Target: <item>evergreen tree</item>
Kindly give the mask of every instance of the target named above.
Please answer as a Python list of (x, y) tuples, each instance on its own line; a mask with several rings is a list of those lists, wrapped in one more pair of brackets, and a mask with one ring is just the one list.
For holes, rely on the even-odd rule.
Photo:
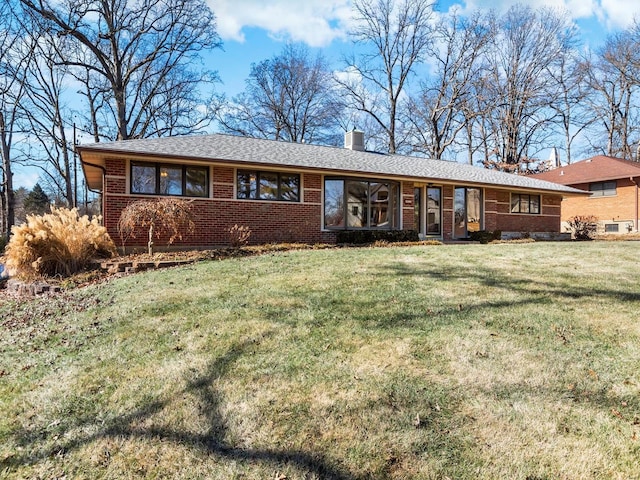
[(49, 210), (50, 200), (48, 196), (37, 182), (32, 190), (27, 195), (24, 200), (24, 208), (25, 214), (34, 214), (41, 215), (45, 213)]

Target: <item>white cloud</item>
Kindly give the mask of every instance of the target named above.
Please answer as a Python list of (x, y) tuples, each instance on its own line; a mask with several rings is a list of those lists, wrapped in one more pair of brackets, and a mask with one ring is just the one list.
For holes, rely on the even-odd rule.
[(274, 38), (290, 40), (305, 43), (312, 47), (323, 47), (329, 45), (335, 38), (344, 38), (351, 18), (350, 0), (307, 0), (303, 1), (289, 0), (207, 0), (217, 18), (217, 30), (223, 40), (244, 41), (244, 28), (256, 27), (266, 30)]
[(640, 5), (637, 0), (515, 0), (462, 0), (447, 2), (453, 5), (457, 4), (462, 6), (465, 13), (476, 9), (485, 10), (493, 9), (500, 13), (504, 12), (510, 7), (518, 3), (527, 5), (533, 8), (543, 7), (553, 7), (567, 10), (573, 20), (582, 20), (595, 19), (601, 23), (603, 27), (610, 30), (629, 26), (635, 17), (640, 15)]

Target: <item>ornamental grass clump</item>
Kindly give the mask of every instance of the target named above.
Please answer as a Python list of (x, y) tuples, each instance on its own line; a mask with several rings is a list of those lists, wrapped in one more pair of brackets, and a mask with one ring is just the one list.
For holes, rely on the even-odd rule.
[(106, 230), (100, 223), (100, 217), (80, 216), (76, 208), (72, 209), (51, 207), (51, 213), (40, 215), (28, 215), (25, 223), (12, 227), (12, 235), (2, 260), (10, 275), (22, 278), (31, 278), (45, 276), (70, 276), (87, 268), (94, 259), (111, 257), (117, 253), (116, 247)]

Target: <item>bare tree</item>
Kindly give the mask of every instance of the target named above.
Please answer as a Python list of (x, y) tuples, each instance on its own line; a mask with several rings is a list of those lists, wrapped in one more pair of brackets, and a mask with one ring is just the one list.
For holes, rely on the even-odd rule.
[(1, 157), (0, 170), (0, 200), (2, 223), (0, 227), (0, 233), (8, 239), (15, 220), (15, 200), (13, 188), (13, 165), (15, 161), (13, 149), (15, 136), (20, 130), (21, 117), (20, 104), (25, 92), (26, 82), (26, 70), (33, 58), (34, 37), (27, 35), (27, 31), (21, 30), (16, 20), (13, 1), (5, 1), (0, 6), (0, 153)]
[[(73, 114), (64, 102), (65, 84), (67, 77), (68, 67), (60, 64), (58, 38), (43, 31), (35, 45), (36, 59), (30, 63), (27, 72), (28, 85), (25, 91), (25, 97), (22, 103), (23, 114), (29, 128), (27, 135), (31, 147), (27, 162), (40, 170), (46, 184), (52, 187), (54, 196), (64, 198), (64, 205), (71, 208), (76, 206), (76, 199), (74, 171), (74, 158), (70, 120)], [(25, 24), (29, 31), (37, 30)]]
[(447, 150), (454, 144), (465, 127), (474, 120), (471, 116), (480, 113), (475, 109), (464, 110), (474, 92), (474, 80), (482, 76), (484, 50), (491, 38), (491, 27), (481, 14), (477, 13), (465, 20), (454, 13), (440, 22), (434, 32), (435, 43), (430, 54), (437, 66), (434, 77), (422, 83), (418, 98), (411, 97), (408, 103), (407, 122), (411, 127), (412, 146), (413, 150), (427, 155), (432, 158), (441, 159)]
[[(100, 105), (114, 130), (111, 134), (106, 128), (98, 134), (102, 137), (119, 140), (177, 133), (191, 133), (201, 126), (202, 118), (191, 119), (178, 128), (173, 124), (175, 109), (169, 113), (161, 109), (166, 103), (169, 87), (173, 96), (174, 108), (177, 95), (184, 94), (183, 101), (191, 103), (194, 111), (196, 96), (191, 88), (175, 88), (180, 81), (177, 72), (188, 73), (184, 79), (188, 85), (201, 84), (211, 79), (207, 72), (187, 69), (198, 64), (199, 54), (204, 50), (219, 47), (221, 43), (216, 33), (214, 16), (204, 0), (134, 0), (130, 1), (110, 0), (19, 0), (22, 4), (42, 22), (44, 28), (72, 42), (76, 48), (67, 50), (72, 54), (64, 58), (64, 63), (81, 71), (89, 89), (86, 93), (92, 109)], [(104, 100), (98, 100), (97, 95), (103, 96)]]
[(230, 104), (220, 109), (218, 119), (224, 131), (235, 134), (295, 142), (320, 143), (335, 143), (336, 130), (339, 120), (341, 108), (328, 65), (321, 55), (312, 60), (306, 48), (300, 45), (287, 45), (281, 53), (271, 58), (253, 65), (244, 92), (234, 98)]
[(566, 15), (550, 9), (534, 10), (527, 6), (515, 5), (499, 20), (498, 33), (489, 55), (489, 75), (484, 84), (487, 89), (483, 98), (493, 99), (495, 105), (486, 124), (490, 128), (489, 137), (492, 147), (484, 164), (488, 167), (517, 172), (527, 167), (541, 148), (547, 148), (551, 134), (551, 127), (557, 113), (549, 105), (558, 95), (558, 85), (551, 73), (573, 42), (575, 34)]
[(564, 149), (566, 157), (566, 164), (571, 164), (574, 142), (597, 120), (589, 105), (592, 92), (588, 84), (588, 72), (587, 63), (578, 57), (575, 51), (570, 51), (567, 55), (561, 56), (555, 69), (550, 69), (550, 74), (559, 85), (558, 98), (549, 105), (555, 111), (557, 120), (556, 122), (564, 138)]
[(636, 107), (639, 75), (640, 70), (635, 62), (636, 52), (638, 48), (638, 43), (634, 41), (628, 30), (613, 35), (608, 38), (603, 48), (599, 52), (595, 60), (591, 60), (589, 67), (589, 86), (594, 91), (594, 96), (590, 105), (601, 124), (605, 138), (598, 134), (594, 135), (591, 141), (594, 150), (607, 155), (631, 159), (635, 156), (632, 145), (638, 138), (638, 111)]
[(403, 144), (402, 135), (406, 132), (399, 132), (398, 126), (400, 119), (399, 109), (401, 96), (414, 67), (425, 59), (432, 41), (432, 2), (425, 0), (355, 0), (353, 5), (356, 23), (351, 33), (352, 39), (363, 49), (363, 53), (345, 59), (346, 68), (342, 75), (336, 75), (336, 80), (343, 89), (347, 104), (350, 108), (360, 112), (373, 119), (381, 134), (378, 142), (390, 153), (395, 153)]

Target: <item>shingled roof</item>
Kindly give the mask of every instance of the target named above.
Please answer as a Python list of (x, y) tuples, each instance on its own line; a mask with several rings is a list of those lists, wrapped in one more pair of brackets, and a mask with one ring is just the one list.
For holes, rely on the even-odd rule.
[(377, 175), (464, 184), (497, 186), (505, 188), (552, 192), (568, 195), (583, 193), (579, 190), (526, 176), (515, 175), (454, 162), (416, 157), (353, 150), (342, 148), (259, 139), (220, 134), (209, 135), (155, 138), (83, 145), (78, 147), (89, 186), (93, 189), (102, 189), (102, 169), (105, 165), (105, 158), (111, 156), (145, 157), (165, 161), (192, 161), (214, 163), (221, 161), (238, 165), (247, 165), (319, 170), (336, 174)]
[(625, 178), (640, 177), (640, 163), (609, 156), (600, 155), (564, 166), (549, 171), (531, 176), (537, 179), (553, 182), (564, 185), (576, 185), (620, 179)]

